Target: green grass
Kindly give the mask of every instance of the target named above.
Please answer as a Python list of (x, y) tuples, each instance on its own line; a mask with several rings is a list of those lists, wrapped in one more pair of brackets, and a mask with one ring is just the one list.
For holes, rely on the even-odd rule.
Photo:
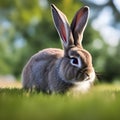
[(40, 93), (39, 94), (34, 92), (32, 93), (28, 93), (20, 89), (14, 88), (16, 89), (10, 89), (4, 88), (6, 89), (0, 89), (0, 120), (21, 120), (25, 119), (34, 120), (77, 120), (75, 119), (82, 120), (120, 120), (120, 86), (110, 85), (99, 85), (97, 86), (92, 88), (89, 92), (85, 94), (73, 95), (69, 93), (70, 94), (60, 95), (47, 95)]

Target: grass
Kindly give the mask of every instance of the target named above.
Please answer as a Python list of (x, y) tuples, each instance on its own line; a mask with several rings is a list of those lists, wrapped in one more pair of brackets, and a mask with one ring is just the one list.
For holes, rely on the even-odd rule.
[(1, 88), (0, 91), (0, 120), (8, 120), (6, 119), (15, 120), (20, 120), (24, 119), (35, 120), (77, 120), (75, 119), (82, 120), (120, 120), (120, 112), (119, 114), (120, 108), (120, 86), (103, 84), (105, 85), (99, 85), (92, 88), (88, 93), (84, 94), (74, 95), (70, 94), (60, 95), (47, 95), (40, 93), (32, 92), (34, 93), (29, 93), (19, 88)]

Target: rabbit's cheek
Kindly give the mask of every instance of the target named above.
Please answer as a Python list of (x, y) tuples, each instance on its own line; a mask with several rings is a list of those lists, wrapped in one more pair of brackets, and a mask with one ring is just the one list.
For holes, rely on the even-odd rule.
[(80, 73), (76, 75), (76, 82), (83, 81), (85, 79), (87, 79), (87, 76), (85, 75), (86, 74)]
[(73, 68), (72, 67), (70, 68), (69, 66), (69, 68), (66, 72), (65, 76), (66, 80), (70, 81), (74, 79), (75, 79), (76, 74), (75, 73)]
[(87, 71), (82, 72), (84, 71), (78, 71), (76, 75), (76, 81), (79, 81), (77, 82), (81, 81), (85, 81), (89, 79), (89, 73), (88, 75)]
[(71, 65), (69, 62), (65, 61), (63, 61), (60, 66), (59, 71), (60, 78), (63, 78), (61, 79), (67, 82), (69, 82), (74, 79), (75, 79), (76, 73), (74, 69), (76, 69), (72, 66)]

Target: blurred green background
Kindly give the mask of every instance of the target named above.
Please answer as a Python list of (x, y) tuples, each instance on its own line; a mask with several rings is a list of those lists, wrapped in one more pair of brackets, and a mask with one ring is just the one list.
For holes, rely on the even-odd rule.
[(82, 6), (87, 5), (90, 7), (90, 16), (88, 24), (84, 34), (83, 43), (84, 48), (88, 50), (92, 54), (93, 58), (93, 64), (96, 72), (101, 75), (101, 80), (104, 81), (111, 82), (116, 80), (120, 82), (120, 4), (120, 0), (61, 0), (0, 0), (0, 76), (7, 75), (12, 75), (19, 79), (20, 79), (22, 69), (28, 60), (32, 55), (40, 50), (48, 47), (52, 47), (61, 48), (61, 45), (58, 34), (54, 26), (51, 15), (50, 4), (53, 3), (61, 10), (65, 13), (69, 21), (71, 21), (76, 11)]

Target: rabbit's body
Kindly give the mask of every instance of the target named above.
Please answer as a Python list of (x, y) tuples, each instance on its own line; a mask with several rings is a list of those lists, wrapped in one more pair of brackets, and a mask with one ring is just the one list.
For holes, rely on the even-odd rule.
[(94, 67), (93, 69), (92, 62), (92, 58), (89, 52), (84, 49), (83, 49), (81, 41), (82, 41), (83, 32), (85, 28), (87, 22), (88, 12), (88, 7), (85, 7), (79, 10), (76, 14), (70, 27), (64, 14), (53, 5), (52, 6), (52, 10), (54, 22), (57, 30), (61, 38), (64, 49), (64, 50), (60, 49), (52, 48), (45, 49), (32, 56), (24, 68), (22, 74), (23, 84), (23, 88), (32, 90), (34, 88), (38, 91), (40, 91), (48, 93), (54, 93), (52, 92), (59, 93), (63, 93), (70, 89), (74, 91), (83, 92), (88, 90), (94, 82), (95, 76)]
[[(59, 85), (59, 80), (61, 83), (61, 79), (60, 81), (59, 78), (56, 77), (58, 67), (57, 69), (57, 67), (60, 63), (61, 59), (62, 61), (64, 51), (60, 49), (50, 48), (49, 49), (45, 49), (39, 52), (33, 56), (31, 58), (25, 67), (23, 71), (23, 87), (26, 89), (30, 89), (28, 88), (32, 89), (34, 86), (38, 91), (42, 90), (40, 91), (46, 92), (50, 92), (59, 89), (57, 86)], [(30, 74), (31, 73), (33, 74)]]
[[(28, 62), (23, 71), (23, 87), (26, 89), (31, 89), (31, 91), (34, 87), (37, 91), (41, 91), (47, 93), (55, 92), (62, 93), (66, 92), (69, 89), (74, 89), (72, 90), (83, 92), (88, 90), (92, 84), (92, 83), (94, 79), (94, 75), (93, 73), (93, 78), (88, 81), (76, 82), (77, 83), (71, 82), (67, 82), (67, 80), (62, 79), (61, 75), (60, 74), (60, 66), (63, 61), (64, 57), (64, 51), (60, 49), (50, 48), (49, 48), (41, 51), (32, 56), (30, 60)], [(71, 74), (73, 74), (72, 72)]]

